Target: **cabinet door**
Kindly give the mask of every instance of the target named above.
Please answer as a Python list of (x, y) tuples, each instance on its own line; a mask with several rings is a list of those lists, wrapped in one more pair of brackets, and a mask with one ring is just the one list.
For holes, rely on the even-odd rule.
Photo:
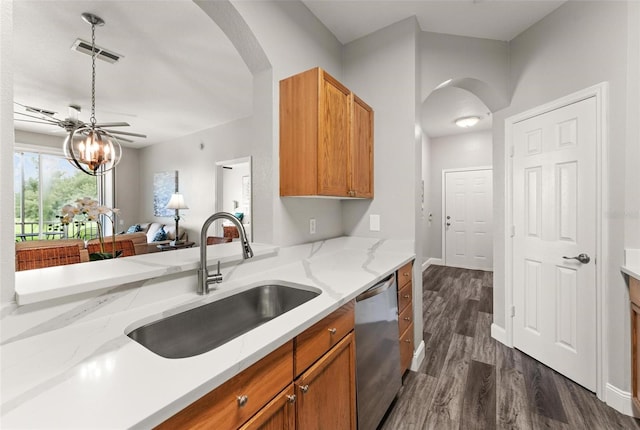
[(335, 429), (346, 430), (350, 429), (355, 430), (357, 426), (356, 415), (355, 349), (354, 336), (352, 331), (341, 341), (296, 380), (295, 384), (297, 397), (296, 404), (296, 420), (298, 429), (311, 430), (320, 430)]
[(295, 403), (296, 397), (294, 393), (294, 386), (291, 384), (255, 415), (244, 425), (239, 430), (293, 430), (295, 427)]
[(639, 349), (640, 323), (640, 282), (634, 278), (630, 277), (629, 280), (629, 286), (631, 302), (631, 335), (632, 369), (632, 396), (633, 402), (637, 408), (640, 408), (640, 353)]
[(352, 105), (352, 134), (349, 153), (350, 159), (349, 167), (350, 173), (350, 194), (354, 197), (369, 198), (373, 198), (373, 111), (369, 106), (356, 96), (354, 94)]
[(350, 128), (349, 118), (350, 114), (350, 91), (327, 73), (323, 73), (321, 80), (321, 90), (319, 116), (318, 145), (317, 151), (318, 163), (318, 194), (330, 196), (348, 196), (348, 169), (347, 171)]

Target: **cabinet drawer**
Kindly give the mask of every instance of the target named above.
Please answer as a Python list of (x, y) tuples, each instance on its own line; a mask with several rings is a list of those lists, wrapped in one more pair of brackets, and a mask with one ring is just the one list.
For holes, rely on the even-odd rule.
[(409, 305), (405, 307), (405, 309), (400, 313), (399, 318), (399, 333), (404, 333), (407, 329), (413, 322), (413, 307)]
[(410, 282), (400, 289), (398, 293), (398, 306), (399, 312), (403, 312), (408, 305), (412, 303), (412, 282)]
[(295, 342), (294, 367), (296, 376), (300, 374), (337, 343), (354, 328), (355, 320), (355, 301), (352, 300), (296, 337)]
[(409, 367), (411, 363), (412, 358), (414, 349), (413, 340), (413, 324), (410, 324), (408, 328), (402, 334), (400, 338), (400, 354), (401, 374), (404, 374)]
[[(204, 396), (158, 426), (157, 429), (174, 429), (178, 428), (201, 429), (236, 429), (257, 412), (287, 386), (291, 384), (293, 364), (293, 341), (289, 341), (281, 347), (214, 390)], [(241, 407), (239, 399), (246, 395), (246, 401)]]
[(631, 301), (640, 307), (640, 281), (630, 276), (629, 279), (629, 292)]
[(410, 261), (410, 262), (401, 267), (398, 271), (398, 284), (399, 288), (401, 288), (407, 284), (408, 282), (412, 281), (412, 269), (413, 261)]

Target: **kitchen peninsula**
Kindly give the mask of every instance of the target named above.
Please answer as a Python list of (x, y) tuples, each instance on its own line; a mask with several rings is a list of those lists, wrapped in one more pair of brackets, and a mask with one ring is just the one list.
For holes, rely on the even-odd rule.
[[(220, 258), (224, 280), (209, 296), (197, 296), (195, 270), (198, 264), (197, 248), (96, 263), (93, 275), (100, 278), (101, 270), (122, 274), (112, 286), (105, 274), (101, 279), (101, 287), (94, 291), (81, 292), (80, 280), (63, 296), (53, 297), (54, 293), (38, 283), (47, 278), (50, 285), (63, 285), (66, 279), (80, 279), (87, 274), (72, 274), (82, 265), (43, 269), (31, 279), (16, 277), (17, 294), (33, 304), (21, 306), (14, 304), (2, 310), (2, 426), (9, 428), (147, 428), (157, 425), (286, 343), (351, 300), (357, 295), (413, 259), (413, 242), (344, 237), (325, 241), (282, 248), (254, 244), (255, 258), (243, 261), (236, 243), (210, 246), (208, 264), (213, 266)], [(221, 299), (249, 288), (258, 282), (274, 280), (296, 283), (319, 289), (322, 293), (311, 300), (209, 352), (183, 359), (169, 359), (158, 356), (126, 336), (128, 332), (160, 318), (168, 311)]]

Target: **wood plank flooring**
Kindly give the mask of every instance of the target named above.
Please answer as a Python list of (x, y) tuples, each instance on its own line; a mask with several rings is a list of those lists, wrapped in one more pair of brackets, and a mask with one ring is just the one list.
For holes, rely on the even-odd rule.
[(490, 335), (493, 312), (492, 273), (431, 265), (423, 274), (423, 311), (426, 358), (418, 372), (408, 371), (404, 379), (404, 386), (381, 426), (380, 430), (457, 429), (494, 429), (507, 430), (574, 429), (604, 430), (617, 429), (640, 429), (640, 421), (621, 414), (597, 399), (594, 394), (517, 350), (508, 348), (493, 340)]

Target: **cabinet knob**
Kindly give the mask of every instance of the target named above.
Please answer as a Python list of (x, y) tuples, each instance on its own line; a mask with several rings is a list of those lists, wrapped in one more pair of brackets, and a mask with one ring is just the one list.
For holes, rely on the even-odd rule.
[(407, 272), (405, 272), (404, 271), (403, 276), (407, 277), (411, 275)]
[(242, 396), (237, 396), (237, 402), (239, 407), (241, 407), (245, 406), (248, 401), (248, 396), (246, 395), (240, 395)]
[(411, 297), (410, 296), (409, 294), (406, 294), (402, 296), (407, 299)]
[(294, 394), (292, 395), (287, 395), (286, 397), (288, 402), (290, 403), (294, 403), (296, 400), (296, 395)]
[(411, 340), (409, 339), (405, 339), (404, 342), (407, 343), (411, 343)]
[(336, 328), (331, 328), (327, 330), (331, 333), (329, 334), (333, 335), (336, 334), (337, 330)]
[(411, 321), (411, 318), (409, 317), (404, 317), (403, 319), (406, 321)]
[(300, 386), (300, 390), (304, 393), (307, 393), (309, 389), (309, 385), (307, 384), (305, 385)]

